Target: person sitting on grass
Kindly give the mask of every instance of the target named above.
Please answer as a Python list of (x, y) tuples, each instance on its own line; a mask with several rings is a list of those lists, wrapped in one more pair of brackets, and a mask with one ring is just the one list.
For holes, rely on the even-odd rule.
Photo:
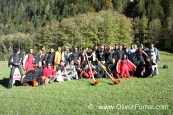
[(63, 73), (65, 66), (65, 65), (63, 61), (64, 60), (60, 60), (60, 64), (58, 66), (57, 64), (56, 71), (56, 77), (57, 75), (56, 81), (61, 82), (63, 82), (64, 81), (63, 76), (64, 78)]
[(68, 71), (67, 73), (67, 69), (65, 65), (64, 67), (64, 70), (62, 72), (62, 74), (61, 74), (64, 81), (68, 81), (71, 80), (71, 70), (70, 72)]
[[(106, 73), (100, 64), (101, 64), (101, 61), (99, 65), (99, 60), (97, 60), (95, 64), (95, 70), (97, 73), (97, 78), (107, 78), (107, 74)], [(105, 68), (105, 69), (107, 68), (103, 65)]]
[(81, 63), (81, 60), (77, 60), (77, 64), (75, 66), (79, 79), (82, 79), (83, 77), (83, 71)]
[(71, 74), (70, 76), (71, 72), (72, 71), (68, 72), (67, 73), (66, 67), (63, 61), (64, 60), (61, 60), (60, 65), (61, 66), (57, 67), (57, 73), (56, 74), (57, 78), (56, 76), (56, 81), (60, 82), (67, 81), (71, 80)]
[(56, 78), (56, 73), (54, 69), (52, 67), (50, 63), (48, 63), (47, 67), (44, 68), (43, 71), (45, 79), (45, 85), (49, 83), (54, 81)]
[(84, 73), (84, 77), (87, 78), (87, 79), (93, 77), (91, 76), (96, 76), (97, 74), (97, 72), (95, 70), (95, 66), (92, 65), (91, 61), (89, 61), (89, 63), (85, 66), (84, 70), (85, 72)]
[(116, 78), (119, 78), (119, 75), (116, 69), (117, 63), (115, 58), (113, 58), (112, 61), (112, 63), (108, 65), (108, 70), (111, 75)]
[(67, 71), (66, 65), (65, 65), (63, 60), (61, 60), (60, 63), (61, 64), (57, 67), (56, 68), (57, 73), (56, 74), (57, 78), (56, 76), (56, 81), (60, 82), (67, 81), (71, 80), (71, 77), (72, 71), (67, 70), (69, 71)]
[(74, 62), (75, 61), (71, 60), (69, 65), (66, 66), (66, 70), (69, 74), (70, 72), (69, 76), (71, 79), (75, 79), (73, 78), (78, 79), (78, 75), (76, 69), (74, 65)]
[(57, 76), (56, 81), (63, 82), (64, 81), (68, 81), (72, 79), (73, 78), (78, 79), (78, 77), (75, 66), (74, 65), (74, 61), (72, 60), (69, 65), (65, 66), (64, 62), (62, 59), (59, 67), (57, 67), (57, 71), (56, 76)]

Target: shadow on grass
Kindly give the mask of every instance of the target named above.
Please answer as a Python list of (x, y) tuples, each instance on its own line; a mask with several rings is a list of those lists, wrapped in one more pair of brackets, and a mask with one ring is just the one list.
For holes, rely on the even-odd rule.
[(99, 84), (90, 83), (87, 85), (94, 86), (98, 86), (100, 84), (98, 83)]
[[(0, 85), (6, 88), (8, 87), (9, 79), (10, 78), (4, 78), (0, 80)], [(15, 81), (15, 84), (12, 86), (21, 86), (21, 82), (19, 81)]]
[(6, 88), (8, 87), (9, 78), (4, 78), (0, 80), (0, 85)]
[(115, 86), (117, 84), (111, 83), (107, 83), (110, 85), (114, 85)]
[(93, 86), (97, 86), (93, 83), (89, 83), (88, 85)]

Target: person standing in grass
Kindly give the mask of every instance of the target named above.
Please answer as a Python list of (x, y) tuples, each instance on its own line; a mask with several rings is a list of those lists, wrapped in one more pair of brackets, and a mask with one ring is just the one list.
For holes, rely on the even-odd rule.
[(79, 60), (79, 53), (77, 47), (75, 47), (74, 50), (70, 56), (70, 61), (73, 60), (74, 61), (74, 65), (78, 64), (77, 63), (78, 58)]
[(134, 59), (134, 63), (137, 67), (136, 70), (137, 71), (133, 74), (139, 77), (143, 76), (141, 74), (144, 68), (145, 64), (144, 56), (145, 57), (149, 56), (146, 54), (147, 53), (142, 50), (142, 46), (140, 45), (139, 44), (138, 48), (135, 53)]
[(123, 45), (123, 54), (127, 54), (126, 55), (128, 54), (128, 50), (126, 45)]
[(101, 46), (98, 56), (99, 61), (100, 61), (104, 66), (106, 62), (105, 61), (105, 53), (106, 53), (104, 49), (104, 46)]
[(89, 53), (88, 52), (88, 48), (82, 48), (82, 52), (79, 54), (79, 58), (81, 61), (81, 63), (87, 61), (87, 57)]
[(65, 47), (64, 54), (64, 56), (62, 60), (63, 60), (66, 65), (69, 64), (69, 58), (72, 53), (71, 51), (70, 53), (69, 47)]
[(157, 48), (153, 46), (155, 45), (154, 44), (150, 44), (150, 47), (148, 51), (148, 54), (151, 58), (152, 64), (153, 62), (152, 68), (152, 72), (153, 70), (152, 76), (158, 75), (158, 69), (157, 64), (160, 59), (160, 54)]
[(41, 62), (43, 66), (44, 55), (42, 50), (39, 50), (39, 51), (36, 56), (35, 59), (35, 63)]
[(55, 52), (55, 56), (54, 61), (55, 65), (54, 68), (56, 71), (56, 68), (60, 63), (61, 60), (63, 60), (64, 54), (65, 53), (61, 51), (61, 47), (58, 47), (58, 51)]
[(35, 59), (33, 54), (33, 50), (32, 47), (29, 51), (29, 52), (24, 58), (23, 63), (23, 67), (26, 72), (27, 72), (35, 67), (36, 64), (34, 62)]
[(133, 64), (134, 62), (135, 51), (136, 52), (135, 46), (136, 45), (132, 44), (130, 49), (128, 51), (128, 58)]
[(118, 60), (124, 59), (123, 58), (123, 56), (125, 53), (123, 49), (123, 46), (121, 45), (119, 46), (118, 55)]
[(93, 66), (94, 65), (96, 65), (96, 59), (98, 58), (96, 53), (96, 49), (92, 49), (92, 52), (90, 56), (87, 57), (92, 61)]
[(53, 47), (52, 49), (51, 47), (50, 52), (49, 52), (45, 55), (44, 62), (43, 60), (44, 65), (48, 65), (49, 62), (53, 68), (54, 64), (54, 61), (55, 55)]
[(107, 48), (105, 55), (105, 60), (107, 64), (110, 64), (112, 60), (113, 52), (112, 47), (110, 46), (108, 46), (108, 50)]
[(119, 57), (118, 59), (119, 53), (119, 46), (117, 45), (116, 44), (113, 55), (113, 59), (115, 59), (115, 61), (118, 61)]
[(23, 75), (21, 67), (22, 63), (22, 59), (23, 60), (20, 54), (20, 49), (18, 48), (16, 48), (14, 52), (15, 53), (11, 55), (8, 62), (8, 65), (11, 69), (9, 80), (8, 87), (8, 89), (12, 88), (12, 87), (15, 82), (15, 80), (19, 80), (20, 81)]
[(117, 64), (117, 72), (121, 74), (119, 75), (123, 78), (130, 78), (131, 77), (129, 71), (135, 72), (136, 71), (136, 67), (131, 61), (127, 59), (127, 55), (125, 53), (123, 56), (123, 59), (119, 60), (119, 62)]

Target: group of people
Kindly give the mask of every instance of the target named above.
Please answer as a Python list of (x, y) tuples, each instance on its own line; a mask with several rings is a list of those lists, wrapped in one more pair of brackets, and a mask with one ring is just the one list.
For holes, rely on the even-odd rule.
[[(22, 85), (27, 86), (31, 84), (35, 86), (46, 84), (56, 81), (60, 82), (67, 81), (74, 79), (80, 79), (84, 78), (89, 79), (92, 77), (99, 78), (103, 77), (107, 78), (107, 75), (104, 69), (102, 69), (100, 64), (102, 64), (111, 75), (116, 78), (131, 78), (133, 75), (138, 77), (157, 76), (158, 72), (157, 64), (160, 59), (160, 55), (158, 49), (151, 43), (149, 48), (144, 48), (143, 44), (137, 45), (133, 44), (129, 50), (126, 46), (115, 46), (115, 48), (111, 46), (100, 46), (99, 49), (96, 45), (90, 53), (88, 48), (83, 48), (81, 52), (79, 52), (77, 47), (74, 48), (73, 51), (68, 48), (70, 47), (65, 47), (63, 52), (59, 46), (56, 52), (53, 48), (50, 48), (50, 51), (46, 53), (45, 47), (43, 46), (35, 56), (33, 52), (33, 49), (29, 49), (29, 53), (24, 56), (24, 59), (20, 54), (20, 49), (16, 48), (14, 52), (9, 59), (8, 64), (11, 69), (9, 81), (8, 88), (11, 88), (15, 82), (17, 80), (21, 81)], [(23, 74), (22, 69), (27, 73)]]

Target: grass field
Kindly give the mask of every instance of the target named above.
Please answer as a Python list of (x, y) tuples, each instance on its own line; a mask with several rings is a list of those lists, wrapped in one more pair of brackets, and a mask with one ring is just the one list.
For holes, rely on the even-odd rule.
[[(0, 114), (7, 115), (15, 114), (20, 115), (27, 114), (25, 115), (57, 114), (57, 115), (66, 114), (74, 115), (79, 114), (88, 114), (125, 115), (130, 115), (128, 114), (137, 115), (173, 115), (173, 54), (165, 52), (161, 52), (161, 60), (158, 65), (159, 69), (159, 75), (154, 78), (139, 78), (121, 79), (121, 83), (118, 85), (112, 85), (111, 79), (99, 79), (100, 83), (98, 86), (91, 86), (92, 80), (85, 80), (87, 79), (70, 81), (61, 83), (55, 82), (45, 86), (35, 87), (31, 87), (15, 86), (11, 89), (6, 89), (8, 82), (8, 78), (10, 70), (7, 66), (7, 62), (0, 62)], [(161, 69), (164, 64), (168, 65), (169, 69)]]

